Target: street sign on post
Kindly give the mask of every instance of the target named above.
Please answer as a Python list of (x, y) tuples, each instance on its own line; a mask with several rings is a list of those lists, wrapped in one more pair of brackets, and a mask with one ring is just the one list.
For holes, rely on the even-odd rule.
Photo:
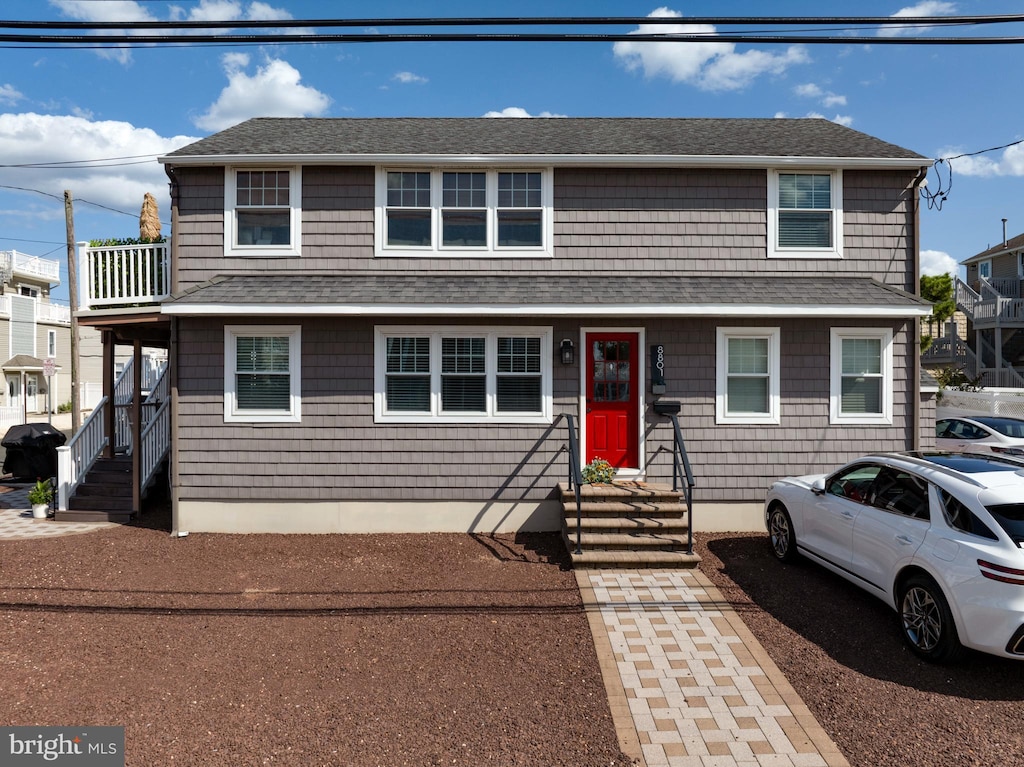
[(55, 373), (55, 359), (49, 357), (43, 360), (43, 373), (47, 380), (47, 388), (46, 392), (47, 406), (48, 423), (52, 425), (52, 403), (51, 396), (52, 388), (52, 377)]

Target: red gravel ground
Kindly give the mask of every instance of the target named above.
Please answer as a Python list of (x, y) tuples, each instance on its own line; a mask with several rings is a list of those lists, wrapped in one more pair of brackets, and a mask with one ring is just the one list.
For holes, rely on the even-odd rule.
[(197, 535), (171, 540), (163, 517), (132, 526), (52, 539), (0, 542), (0, 723), (7, 725), (125, 725), (127, 764), (147, 766), (326, 765), (336, 766), (465, 765), (609, 767), (630, 764), (618, 746), (589, 627), (561, 543), (555, 535), (245, 536)]
[(697, 550), (703, 558), (701, 568), (720, 588), (854, 767), (1018, 767), (1024, 764), (1024, 662), (973, 653), (957, 666), (936, 666), (918, 660), (902, 644), (895, 612), (881, 601), (818, 566), (805, 562), (792, 565), (778, 564), (770, 554), (766, 534), (697, 535)]

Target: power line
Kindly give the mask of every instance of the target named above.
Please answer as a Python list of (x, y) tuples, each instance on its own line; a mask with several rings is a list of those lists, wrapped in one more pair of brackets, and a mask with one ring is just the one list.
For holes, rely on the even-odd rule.
[[(75, 203), (81, 203), (133, 218), (137, 218), (138, 214), (128, 212), (114, 208), (82, 198), (76, 198)], [(64, 196), (60, 196), (41, 190), (10, 185), (4, 185), (0, 184), (0, 189), (6, 189), (34, 193), (60, 200), (63, 202)], [(161, 226), (171, 226), (166, 222), (161, 222)]]
[(846, 45), (869, 42), (873, 45), (994, 45), (1024, 43), (1024, 37), (956, 37), (846, 36), (727, 34), (714, 32), (704, 34), (574, 33), (514, 33), (331, 34), (207, 35), (34, 35), (0, 34), (0, 48), (48, 49), (131, 48), (161, 45), (174, 47), (190, 45), (215, 46), (285, 44), (459, 42), (584, 42), (588, 43), (633, 42), (706, 43), (710, 41), (717, 42), (770, 44), (833, 44)]
[(126, 30), (145, 29), (324, 28), (370, 27), (375, 28), (405, 27), (508, 26), (600, 26), (643, 25), (652, 26), (690, 24), (725, 26), (763, 25), (768, 26), (788, 25), (793, 26), (870, 26), (923, 27), (1019, 23), (1024, 21), (1024, 14), (987, 14), (985, 15), (896, 17), (892, 16), (772, 17), (694, 17), (672, 16), (583, 17), (577, 16), (543, 17), (422, 17), (404, 18), (316, 19), (179, 20), (175, 21), (148, 20), (119, 22), (115, 21), (21, 20), (0, 20), (0, 28), (21, 29), (122, 29)]

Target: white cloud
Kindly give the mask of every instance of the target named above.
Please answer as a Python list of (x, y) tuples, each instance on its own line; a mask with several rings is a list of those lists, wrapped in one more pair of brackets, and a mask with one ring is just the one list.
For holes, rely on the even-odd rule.
[(797, 96), (819, 100), (822, 105), (826, 107), (843, 106), (847, 104), (846, 96), (837, 94), (830, 91), (826, 91), (819, 86), (812, 83), (800, 84), (793, 89)]
[[(905, 7), (890, 16), (894, 18), (908, 18), (953, 15), (956, 11), (956, 4), (939, 0), (925, 0), (915, 5)], [(894, 25), (882, 27), (877, 34), (881, 37), (891, 37), (920, 34), (925, 30), (919, 27)]]
[(935, 156), (941, 158), (953, 158), (946, 161), (954, 174), (959, 175), (982, 177), (1007, 176), (1014, 177), (1024, 176), (1024, 144), (1017, 144), (1004, 149), (1001, 155), (990, 155), (956, 156), (963, 154), (964, 149), (957, 147), (947, 147), (940, 150)]
[[(156, 157), (198, 140), (188, 136), (163, 137), (152, 130), (117, 121), (92, 121), (78, 116), (0, 113), (0, 157), (18, 157), (20, 163), (50, 163), (149, 155), (153, 158), (140, 164), (125, 164), (132, 160), (111, 160), (108, 167), (44, 168), (0, 168), (0, 184), (39, 190), (60, 196), (64, 189), (71, 189), (74, 199), (84, 199), (119, 210), (138, 213), (146, 191), (157, 197), (162, 216), (169, 217), (168, 179)], [(55, 218), (63, 218), (63, 203), (38, 207), (34, 195), (22, 211), (9, 213), (34, 220), (50, 214)], [(125, 232), (75, 232), (80, 239), (110, 236), (132, 236), (136, 224), (125, 218)]]
[(23, 94), (19, 92), (16, 88), (9, 84), (0, 85), (0, 103), (13, 104), (24, 98)]
[(920, 254), (920, 269), (921, 275), (928, 276), (935, 276), (943, 274), (957, 275), (959, 268), (959, 264), (953, 257), (944, 251), (923, 249)]
[(404, 84), (422, 84), (428, 82), (427, 78), (415, 74), (407, 71), (403, 71), (395, 74), (392, 78), (394, 80)]
[[(815, 112), (809, 112), (798, 119), (828, 119), (835, 123), (848, 127), (854, 122), (854, 117), (847, 115), (842, 115), (836, 114), (833, 118), (828, 118), (823, 114)], [(787, 118), (790, 116), (787, 113), (781, 111), (774, 113), (774, 118), (779, 119)]]
[(550, 118), (563, 118), (567, 115), (553, 113), (545, 111), (536, 115), (532, 115), (524, 109), (520, 107), (508, 107), (500, 111), (489, 111), (482, 116), (488, 118), (529, 118), (533, 117)]
[[(676, 82), (683, 82), (708, 91), (742, 89), (762, 74), (780, 75), (791, 66), (811, 61), (803, 46), (792, 46), (779, 54), (753, 49), (738, 54), (735, 44), (716, 42), (667, 42), (619, 41), (612, 46), (614, 53), (630, 71), (641, 69), (646, 77), (665, 76)], [(702, 34), (714, 37), (716, 30), (713, 25), (697, 24), (642, 25), (633, 34)], [(662, 6), (651, 13), (648, 17), (665, 18), (683, 17), (676, 11)]]
[(222, 64), (229, 81), (215, 103), (203, 114), (193, 120), (196, 127), (211, 131), (221, 130), (255, 116), (286, 117), (318, 116), (327, 111), (331, 98), (314, 88), (301, 84), (301, 73), (287, 62), (280, 59), (269, 59), (251, 76), (246, 73), (249, 63), (249, 55), (240, 53), (229, 53), (222, 56)]

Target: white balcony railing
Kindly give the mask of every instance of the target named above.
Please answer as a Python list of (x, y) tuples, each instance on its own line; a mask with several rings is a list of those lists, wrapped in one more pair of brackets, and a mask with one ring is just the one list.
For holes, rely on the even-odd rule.
[(50, 323), (66, 325), (70, 325), (71, 319), (70, 308), (65, 306), (40, 302), (36, 308), (36, 318), (38, 322)]
[(147, 244), (92, 247), (81, 241), (78, 245), (80, 270), (80, 306), (84, 309), (90, 309), (158, 303), (170, 294), (170, 246), (167, 242)]
[(52, 284), (60, 284), (60, 261), (42, 258), (21, 253), (15, 250), (9, 251), (0, 251), (0, 270), (6, 270), (15, 275), (46, 282)]

